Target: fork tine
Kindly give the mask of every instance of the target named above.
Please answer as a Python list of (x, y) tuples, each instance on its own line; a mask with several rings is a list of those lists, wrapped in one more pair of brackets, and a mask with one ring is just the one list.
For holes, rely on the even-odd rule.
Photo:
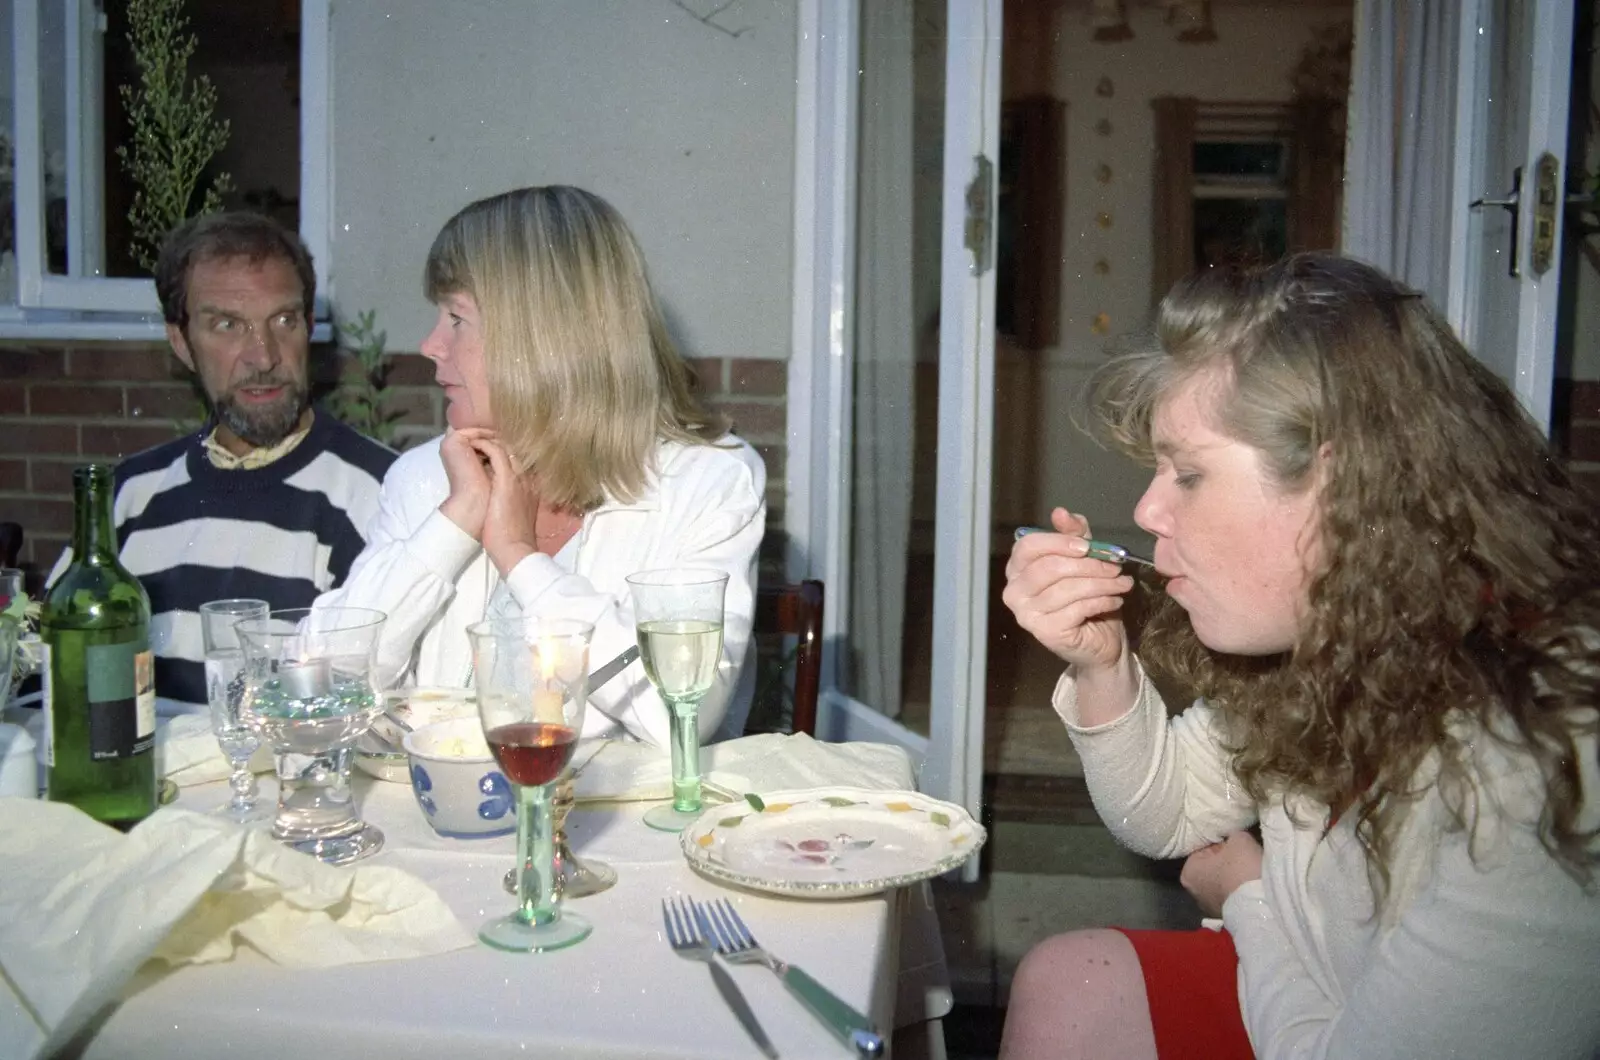
[(733, 948), (723, 925), (716, 919), (714, 902), (697, 903), (690, 898), (690, 905), (694, 910), (696, 918), (710, 941), (719, 952), (726, 954)]
[(710, 904), (712, 916), (717, 925), (720, 936), (725, 939), (726, 945), (722, 948), (725, 953), (741, 952), (747, 948), (736, 930), (730, 922), (726, 912), (723, 908), (726, 900), (719, 900)]
[(671, 911), (669, 900), (664, 898), (661, 903), (663, 920), (669, 944), (675, 947), (678, 945), (675, 928), (672, 920)]
[(751, 932), (739, 916), (736, 910), (727, 899), (721, 899), (719, 903), (729, 923), (730, 931), (738, 942), (744, 948), (754, 948), (757, 944)]

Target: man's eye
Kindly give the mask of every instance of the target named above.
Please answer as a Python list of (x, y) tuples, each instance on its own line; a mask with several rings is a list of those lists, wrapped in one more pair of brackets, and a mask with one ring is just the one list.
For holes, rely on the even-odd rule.
[(217, 331), (230, 331), (234, 330), (236, 326), (236, 322), (228, 318), (215, 318), (212, 322), (212, 330)]
[(460, 326), (464, 321), (459, 315), (452, 313), (448, 314), (452, 328)]
[(298, 329), (300, 321), (299, 315), (292, 313), (283, 313), (274, 319), (274, 325), (281, 330), (290, 331)]
[(1198, 482), (1200, 478), (1200, 474), (1193, 472), (1184, 472), (1176, 474), (1174, 479), (1175, 483), (1179, 488), (1186, 489), (1193, 488)]

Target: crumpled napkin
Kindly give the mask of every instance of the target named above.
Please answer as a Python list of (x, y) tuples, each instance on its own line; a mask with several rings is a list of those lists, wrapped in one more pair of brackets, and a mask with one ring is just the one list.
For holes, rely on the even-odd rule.
[(382, 866), (333, 867), (279, 845), (265, 833), (178, 808), (162, 808), (125, 836), (65, 804), (18, 798), (0, 799), (0, 1020), (0, 1057), (29, 1058), (49, 1055), (71, 1039), (149, 959), (176, 965), (228, 960), (242, 943), (284, 966), (322, 966), (422, 956), (472, 946), (473, 938), (434, 890), (405, 871)]
[[(862, 742), (824, 743), (803, 734), (767, 733), (712, 744), (701, 749), (702, 784), (710, 792), (734, 800), (745, 794), (843, 785), (878, 790), (904, 790), (914, 787), (914, 774), (904, 749), (893, 745)], [(644, 744), (610, 740), (582, 742), (574, 757), (574, 796), (577, 801), (626, 801), (663, 799), (672, 797), (670, 752)]]

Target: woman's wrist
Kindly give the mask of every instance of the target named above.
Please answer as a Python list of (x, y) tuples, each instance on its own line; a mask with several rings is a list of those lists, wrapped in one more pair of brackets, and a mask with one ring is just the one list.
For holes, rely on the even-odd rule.
[(502, 579), (507, 579), (516, 567), (529, 556), (535, 554), (536, 549), (526, 543), (518, 541), (501, 544), (489, 552), (489, 557)]
[(1078, 724), (1086, 729), (1113, 722), (1127, 713), (1137, 700), (1139, 689), (1139, 676), (1130, 652), (1125, 651), (1115, 664), (1100, 666), (1087, 666), (1075, 663), (1072, 669), (1075, 683)]

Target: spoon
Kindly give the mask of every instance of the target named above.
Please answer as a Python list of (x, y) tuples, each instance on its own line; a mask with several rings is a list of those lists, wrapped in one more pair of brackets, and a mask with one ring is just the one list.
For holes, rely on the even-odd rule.
[[(1133, 563), (1154, 569), (1156, 565), (1150, 560), (1133, 553), (1124, 547), (1116, 544), (1089, 539), (1087, 556), (1109, 562), (1119, 564)], [(1015, 538), (1019, 540), (1023, 537), (1033, 533), (1055, 532), (1044, 528), (1023, 526), (1016, 529)]]

